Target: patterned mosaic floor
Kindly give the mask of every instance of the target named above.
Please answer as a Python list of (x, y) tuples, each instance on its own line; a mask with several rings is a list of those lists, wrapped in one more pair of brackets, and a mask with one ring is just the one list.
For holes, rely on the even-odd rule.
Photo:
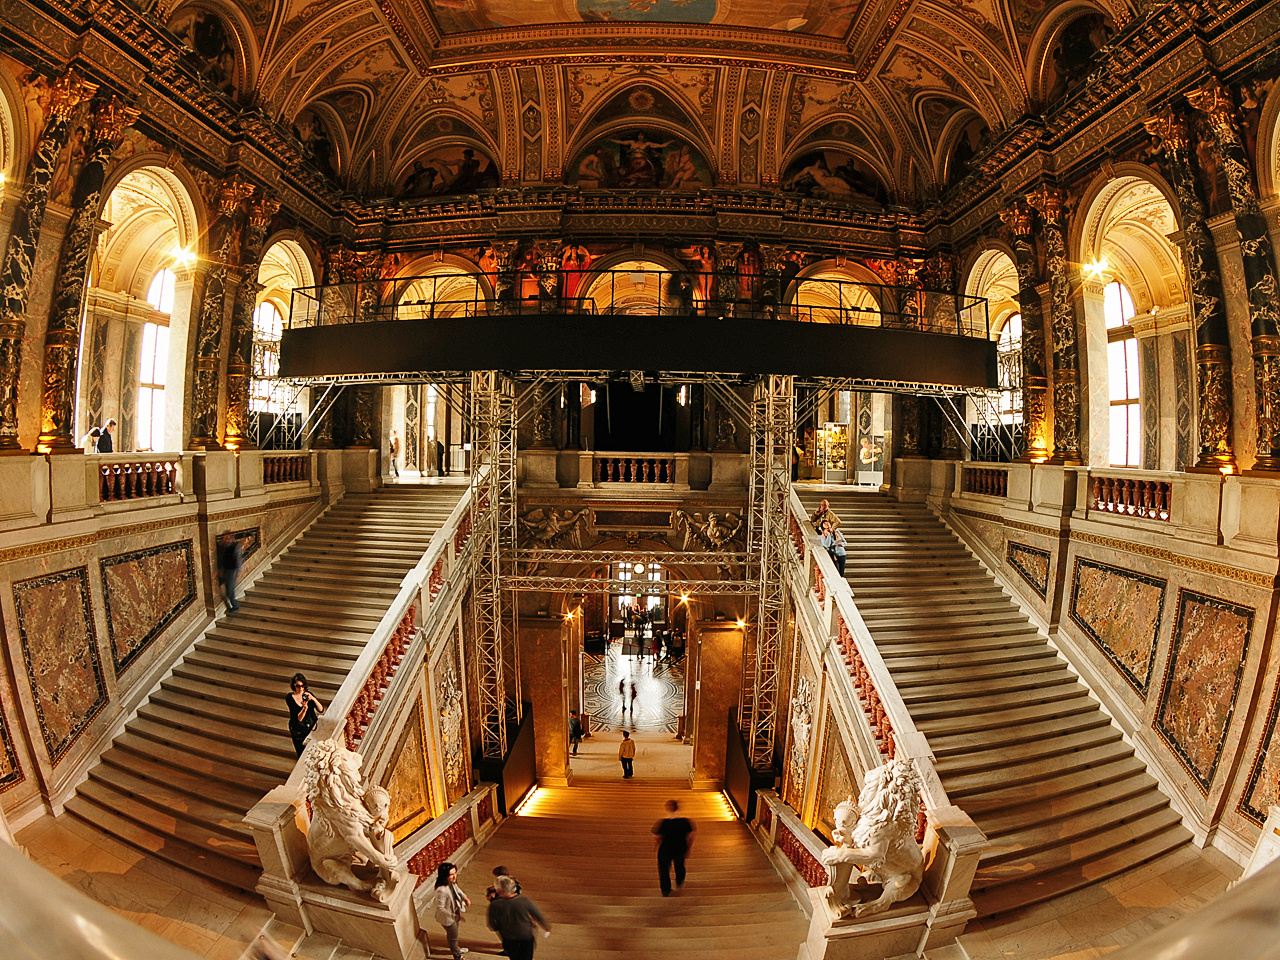
[(590, 715), (593, 727), (614, 727), (622, 724), (624, 717), (622, 710), (623, 701), (618, 689), (620, 681), (629, 685), (633, 680), (638, 688), (633, 715), (629, 709), (625, 716), (627, 728), (642, 731), (665, 732), (674, 736), (677, 731), (679, 714), (683, 711), (685, 674), (684, 662), (670, 663), (623, 655), (622, 645), (616, 642), (608, 645), (605, 655), (587, 655), (584, 664), (584, 711)]

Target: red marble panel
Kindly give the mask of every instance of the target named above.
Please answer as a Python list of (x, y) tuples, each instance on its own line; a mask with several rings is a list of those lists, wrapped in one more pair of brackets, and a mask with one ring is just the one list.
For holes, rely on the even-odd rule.
[(1070, 618), (1108, 658), (1130, 684), (1145, 698), (1148, 693), (1160, 628), (1167, 581), (1078, 557), (1074, 569), (1069, 610)]
[(109, 699), (97, 646), (92, 614), (87, 567), (80, 567), (15, 583), (13, 588), (23, 656), (43, 739), (52, 762), (57, 764)]
[(0, 794), (24, 780), (24, 774), (20, 765), (8, 727), (8, 721), (0, 711)]
[(1255, 610), (1183, 589), (1178, 596), (1178, 616), (1173, 633), (1171, 654), (1154, 727), (1207, 795), (1220, 760), (1244, 670)]
[(1277, 683), (1268, 712), (1266, 727), (1251, 768), (1250, 777), (1238, 807), (1239, 811), (1258, 824), (1264, 824), (1270, 806), (1280, 804), (1280, 749), (1272, 749), (1277, 746), (1274, 737), (1280, 705), (1280, 683)]
[(120, 676), (145, 650), (196, 598), (192, 540), (177, 542), (105, 558), (100, 562), (108, 633), (116, 675)]

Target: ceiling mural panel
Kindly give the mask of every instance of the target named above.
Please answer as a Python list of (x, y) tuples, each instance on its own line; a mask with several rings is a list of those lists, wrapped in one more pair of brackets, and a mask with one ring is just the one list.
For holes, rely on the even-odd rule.
[(819, 149), (805, 152), (789, 164), (781, 179), (781, 190), (798, 193), (806, 197), (825, 200), (837, 200), (881, 206), (887, 203), (888, 195), (880, 176), (865, 160), (842, 151), (831, 149)]
[(566, 183), (588, 189), (657, 189), (669, 191), (689, 191), (713, 185), (714, 177), (706, 160), (696, 146), (687, 140), (655, 128), (630, 127), (590, 142), (578, 155), (578, 159), (567, 168)]
[(820, 0), (556, 0), (535, 4), (513, 0), (429, 0), (439, 25), (446, 34), (551, 24), (608, 23), (653, 23), (727, 26), (736, 28), (812, 34), (840, 39), (847, 33), (851, 19), (863, 3)]

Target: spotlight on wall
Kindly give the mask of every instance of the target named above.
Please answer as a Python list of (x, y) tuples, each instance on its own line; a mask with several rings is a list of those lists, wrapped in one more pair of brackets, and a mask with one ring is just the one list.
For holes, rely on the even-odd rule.
[(1096, 259), (1090, 263), (1086, 264), (1084, 268), (1087, 273), (1094, 277), (1099, 277), (1108, 270), (1108, 264), (1105, 258)]
[(175, 247), (171, 254), (172, 259), (176, 265), (184, 268), (189, 266), (196, 258), (194, 254), (190, 251), (180, 247)]
[(737, 620), (737, 626), (740, 628), (744, 628), (746, 624), (745, 620), (741, 618)]

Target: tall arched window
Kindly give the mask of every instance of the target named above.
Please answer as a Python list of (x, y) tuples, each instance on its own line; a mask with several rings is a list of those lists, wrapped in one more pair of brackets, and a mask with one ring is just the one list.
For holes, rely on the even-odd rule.
[(1005, 424), (1019, 424), (1023, 422), (1022, 396), (1022, 321), (1020, 313), (1014, 313), (1005, 322), (998, 339), (997, 352), (999, 384), (1002, 390), (1000, 404), (1000, 421)]
[[(167, 324), (147, 322), (143, 324), (139, 370), (136, 434), (135, 446), (138, 451), (152, 451), (162, 448), (164, 443), (165, 393), (169, 330)], [(167, 267), (156, 272), (148, 287), (147, 302), (159, 312), (170, 315), (174, 305), (175, 274)]]
[(265, 300), (255, 308), (253, 320), (253, 370), (250, 403), (251, 412), (283, 413), (286, 405), (286, 398), (272, 393), (273, 379), (277, 375), (279, 367), (279, 355), (283, 324), (283, 318), (277, 306), (271, 300)]
[(1104, 315), (1108, 336), (1108, 363), (1110, 408), (1110, 459), (1113, 466), (1141, 466), (1141, 424), (1140, 379), (1137, 338), (1130, 322), (1136, 311), (1129, 291), (1120, 281), (1112, 281), (1104, 289)]
[(175, 290), (175, 275), (172, 270), (165, 268), (156, 273), (149, 286), (146, 300), (160, 312), (172, 314)]

